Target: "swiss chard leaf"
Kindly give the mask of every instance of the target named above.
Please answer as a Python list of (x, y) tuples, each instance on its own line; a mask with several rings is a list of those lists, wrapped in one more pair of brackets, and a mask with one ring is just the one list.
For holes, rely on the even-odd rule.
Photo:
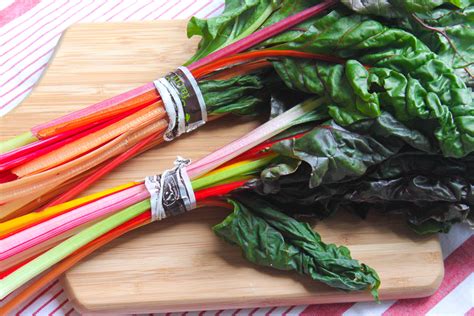
[(360, 14), (375, 15), (386, 17), (397, 17), (402, 16), (407, 13), (411, 13), (415, 12), (419, 13), (428, 12), (444, 4), (450, 4), (460, 8), (466, 7), (469, 3), (469, 0), (398, 0), (394, 1), (386, 0), (342, 0), (342, 3), (354, 11)]
[(474, 6), (471, 5), (463, 9), (449, 8), (442, 7), (428, 12), (406, 16), (396, 20), (399, 26), (407, 30), (415, 35), (422, 41), (448, 65), (456, 69), (458, 74), (463, 78), (466, 83), (472, 87), (474, 78), (474, 48), (472, 44), (474, 41)]
[(314, 280), (323, 282), (330, 286), (349, 291), (369, 289), (377, 300), (378, 294), (377, 290), (380, 284), (380, 279), (373, 269), (351, 258), (350, 251), (345, 247), (332, 244), (325, 244), (317, 233), (313, 231), (309, 225), (298, 221), (286, 215), (277, 208), (254, 195), (242, 194), (236, 197), (237, 200), (230, 201), (234, 206), (234, 212), (221, 223), (214, 227), (215, 233), (227, 241), (240, 247), (245, 257), (250, 261), (256, 264), (275, 268), (280, 270), (295, 271), (308, 276)]
[(338, 199), (339, 208), (355, 211), (359, 210), (385, 212), (404, 214), (411, 228), (419, 233), (448, 232), (452, 225), (456, 223), (469, 222), (473, 205), (473, 186), (466, 179), (446, 176), (442, 177), (420, 175), (414, 170), (415, 175), (406, 175), (402, 177), (390, 179), (365, 179), (338, 189), (340, 194), (331, 196), (332, 200)]
[[(274, 62), (274, 66), (280, 76), (289, 87), (309, 93), (328, 96), (334, 104), (329, 107), (329, 114), (340, 124), (345, 126), (362, 119), (377, 117), (384, 110), (390, 112), (399, 120), (415, 127), (425, 128), (437, 141), (440, 149), (446, 156), (461, 157), (474, 151), (474, 127), (472, 93), (450, 67), (427, 48), (424, 44), (411, 34), (402, 30), (389, 28), (376, 21), (360, 16), (352, 16), (342, 17), (325, 29), (310, 29), (293, 41), (277, 46), (277, 48), (303, 50), (317, 53), (334, 54), (344, 58), (355, 58), (342, 65), (329, 64), (316, 61), (289, 59)], [(372, 66), (367, 69), (363, 64)]]
[(259, 74), (249, 75), (238, 76), (224, 80), (204, 80), (199, 82), (199, 86), (203, 95), (207, 110), (209, 114), (214, 115), (229, 113), (241, 115), (256, 115), (263, 104), (269, 104), (270, 100), (269, 92), (267, 91), (263, 76)]
[(358, 123), (351, 128), (357, 128), (359, 133), (352, 132), (332, 121), (317, 127), (299, 139), (290, 139), (279, 142), (271, 149), (286, 158), (278, 163), (282, 166), (273, 165), (262, 172), (262, 179), (271, 192), (272, 183), (276, 185), (281, 175), (278, 170), (286, 170), (294, 169), (301, 162), (307, 163), (311, 168), (308, 186), (312, 188), (324, 184), (342, 182), (357, 178), (365, 174), (369, 167), (376, 165), (395, 154), (406, 144), (428, 151), (431, 149), (429, 141), (420, 133), (409, 129), (397, 121), (387, 112), (376, 119)]
[(285, 209), (295, 209), (299, 212), (291, 215), (310, 216), (324, 218), (339, 210), (349, 210), (363, 216), (368, 210), (404, 214), (411, 227), (419, 233), (442, 232), (447, 232), (454, 223), (466, 222), (472, 224), (474, 201), (474, 157), (468, 157), (461, 159), (452, 159), (443, 157), (439, 155), (411, 151), (397, 154), (369, 169), (367, 173), (360, 177), (346, 182), (323, 184), (315, 188), (309, 188), (310, 169), (307, 164), (302, 164), (292, 169), (284, 170), (278, 176), (278, 186), (263, 179), (257, 191), (265, 195), (265, 199)]
[(196, 17), (192, 17), (187, 26), (187, 35), (189, 38), (196, 35), (201, 36), (201, 40), (198, 46), (198, 49), (195, 54), (186, 64), (192, 63), (213, 52), (230, 44), (251, 34), (260, 28), (264, 23), (281, 5), (282, 0), (225, 0), (225, 11), (221, 15), (205, 20)]

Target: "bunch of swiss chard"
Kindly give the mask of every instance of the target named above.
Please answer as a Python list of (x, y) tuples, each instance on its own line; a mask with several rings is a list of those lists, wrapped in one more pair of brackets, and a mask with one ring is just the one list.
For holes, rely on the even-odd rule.
[[(366, 1), (361, 8), (348, 0), (323, 16), (317, 16), (280, 35), (267, 40), (260, 47), (285, 50), (295, 50), (318, 54), (330, 54), (339, 58), (339, 62), (285, 58), (271, 61), (276, 73), (289, 90), (273, 87), (271, 109), (274, 114), (280, 113), (293, 101), (313, 95), (325, 98), (324, 105), (306, 116), (304, 125), (284, 134), (288, 136), (306, 129), (304, 136), (284, 140), (265, 150), (279, 154), (242, 192), (247, 192), (250, 187), (255, 193), (251, 195), (237, 191), (232, 194), (235, 212), (214, 230), (219, 236), (241, 247), (246, 258), (258, 264), (296, 270), (303, 265), (300, 260), (281, 255), (292, 251), (280, 251), (273, 256), (269, 244), (276, 244), (278, 249), (291, 249), (296, 244), (303, 250), (306, 237), (281, 229), (276, 215), (266, 212), (281, 212), (294, 217), (311, 217), (324, 218), (339, 210), (352, 211), (364, 217), (369, 210), (400, 213), (405, 216), (409, 225), (418, 233), (448, 232), (452, 224), (464, 222), (473, 225), (474, 187), (474, 113), (471, 66), (474, 61), (472, 19), (473, 8), (470, 4), (453, 1), (437, 2), (398, 1), (394, 4)], [(194, 22), (192, 33), (204, 36), (203, 44), (220, 34), (205, 31), (219, 29), (219, 20)], [(293, 6), (304, 5), (306, 1), (294, 1)], [(230, 29), (227, 20), (220, 27)], [(274, 229), (279, 232), (272, 243)]]
[[(188, 65), (187, 69), (191, 76), (188, 86), (198, 86), (201, 92), (185, 92), (178, 98), (176, 90), (173, 97), (160, 95), (159, 86), (151, 82), (111, 98), (52, 120), (31, 127), (29, 131), (0, 143), (0, 202), (3, 206), (0, 212), (0, 219), (13, 218), (41, 208), (63, 202), (76, 196), (90, 185), (128, 159), (164, 141), (163, 136), (170, 141), (168, 128), (173, 129), (172, 135), (186, 127), (183, 121), (192, 120), (192, 115), (188, 115), (177, 124), (173, 109), (180, 113), (184, 112), (182, 104), (174, 106), (172, 99), (186, 98), (190, 95), (202, 96), (197, 98), (202, 121), (217, 119), (224, 114), (252, 115), (264, 104), (266, 92), (262, 91), (260, 72), (269, 66), (266, 58), (274, 56), (310, 56), (310, 54), (294, 51), (278, 52), (266, 50), (248, 52), (249, 48), (334, 5), (336, 0), (328, 0), (320, 4), (308, 3), (293, 10), (287, 9), (291, 1), (246, 1), (243, 5), (238, 1), (227, 1), (225, 13), (215, 19), (220, 23), (228, 20), (235, 25), (224, 41), (214, 40), (210, 43), (201, 43), (198, 53)], [(193, 19), (188, 28), (197, 30), (200, 23)], [(263, 26), (271, 15), (274, 23)], [(241, 15), (240, 19), (234, 15), (236, 9)], [(208, 32), (215, 33), (211, 26)]]
[[(445, 3), (398, 2), (395, 8), (391, 4), (376, 7), (369, 2), (364, 2), (367, 7), (359, 8), (351, 4), (329, 0), (319, 3), (310, 0), (280, 1), (226, 1), (226, 8), (220, 16), (206, 20), (192, 18), (188, 26), (188, 36), (199, 35), (202, 39), (195, 54), (187, 63), (198, 81), (211, 116), (229, 113), (251, 115), (268, 106), (268, 92), (261, 82), (268, 74), (264, 70), (272, 66), (277, 72), (271, 76), (280, 78), (290, 87), (304, 92), (328, 97), (328, 114), (339, 124), (346, 126), (361, 119), (378, 117), (384, 110), (392, 113), (396, 119), (413, 128), (422, 129), (437, 144), (444, 155), (451, 157), (463, 157), (473, 151), (472, 92), (465, 86), (471, 76), (459, 75), (461, 70), (468, 74), (472, 62), (472, 49), (467, 43), (472, 33), (469, 23), (463, 23), (461, 32), (454, 31), (462, 21), (471, 21), (469, 4), (453, 2)], [(33, 127), (30, 132), (1, 145), (7, 149), (22, 144), (26, 145), (0, 156), (0, 201), (6, 204), (6, 210), (0, 217), (15, 216), (33, 210), (53, 197), (60, 196), (49, 204), (75, 196), (88, 185), (77, 186), (78, 182), (91, 183), (133, 155), (160, 142), (159, 135), (165, 130), (163, 105), (153, 85), (149, 83), (128, 93), (50, 122)], [(441, 48), (414, 26), (427, 25), (440, 14), (437, 10), (442, 10), (446, 15), (435, 23), (448, 23), (451, 28), (441, 33), (453, 35), (447, 41), (451, 44)], [(218, 80), (214, 80), (220, 71), (226, 74)], [(295, 21), (302, 22), (284, 32)], [(243, 56), (235, 56), (232, 52), (243, 52)], [(289, 59), (284, 56), (299, 56), (299, 59)], [(386, 12), (397, 12), (388, 17)]]
[[(395, 4), (372, 1), (363, 2), (364, 7), (358, 7), (355, 3), (343, 1), (326, 14), (313, 17), (288, 31), (273, 37), (257, 47), (275, 50), (291, 50), (338, 57), (338, 62), (323, 62), (313, 59), (280, 59), (272, 62), (277, 74), (291, 89), (328, 97), (328, 114), (339, 124), (346, 126), (360, 120), (379, 117), (386, 110), (399, 121), (413, 129), (417, 129), (435, 143), (444, 156), (459, 158), (470, 154), (474, 149), (474, 134), (472, 90), (469, 86), (472, 76), (469, 69), (474, 61), (472, 20), (473, 6), (466, 2), (448, 1), (443, 2), (399, 1)], [(246, 1), (247, 6), (229, 6), (221, 17), (206, 20), (192, 19), (188, 27), (188, 35), (201, 35), (200, 48), (192, 60), (226, 39), (240, 36), (246, 30), (244, 25), (250, 25), (262, 16), (263, 12), (271, 12), (261, 1)], [(281, 2), (281, 8), (269, 16), (262, 26), (270, 25), (292, 10), (298, 11), (312, 5), (314, 1)], [(434, 25), (448, 25), (451, 31), (443, 30), (447, 37), (429, 28), (422, 31), (415, 28), (415, 24), (421, 26), (430, 23)], [(433, 43), (432, 36), (453, 44), (444, 47)], [(461, 69), (467, 75), (459, 75)]]
[[(301, 218), (310, 217), (324, 218), (338, 211), (349, 211), (365, 216), (368, 211), (401, 213), (417, 233), (447, 232), (453, 224), (473, 221), (474, 108), (471, 89), (473, 56), (471, 46), (465, 44), (472, 36), (471, 21), (470, 4), (454, 1), (400, 1), (383, 4), (367, 1), (360, 7), (348, 1), (330, 2), (330, 10), (305, 20), (289, 30), (258, 43), (242, 58), (233, 55), (234, 63), (223, 64), (212, 71), (213, 76), (222, 74), (225, 79), (211, 80), (204, 75), (200, 85), (210, 113), (256, 114), (264, 108), (282, 125), (270, 131), (262, 128), (239, 140), (238, 144), (247, 143), (257, 147), (237, 153), (218, 151), (187, 167), (198, 202), (208, 202), (209, 197), (228, 198), (233, 207), (233, 213), (214, 228), (216, 234), (239, 247), (250, 262), (283, 270), (292, 270), (345, 291), (370, 289), (376, 298), (380, 280), (374, 270), (352, 258), (348, 249), (325, 243)], [(200, 62), (218, 50), (291, 15), (314, 6), (314, 1), (248, 1), (226, 1), (226, 9), (221, 16), (207, 20), (193, 18), (188, 26), (188, 35), (202, 35), (198, 50), (188, 63)], [(37, 267), (48, 267), (58, 262), (59, 254), (71, 254), (88, 246), (94, 236), (102, 238), (129, 221), (135, 225), (147, 223), (149, 218), (144, 217), (149, 207), (148, 194), (141, 183), (135, 183), (121, 191), (113, 191), (124, 200), (131, 199), (135, 203), (71, 237), (35, 260), (14, 272), (4, 282), (10, 290), (20, 285), (15, 273), (32, 276), (42, 272)], [(255, 70), (227, 78), (225, 72), (241, 63)], [(234, 163), (205, 174), (218, 167), (208, 162), (226, 163), (236, 156)], [(291, 112), (300, 115), (282, 124), (281, 116)], [(104, 198), (100, 198), (102, 211), (109, 208)], [(65, 217), (65, 222), (72, 233), (73, 221)], [(260, 143), (277, 134), (276, 138), (266, 143)]]

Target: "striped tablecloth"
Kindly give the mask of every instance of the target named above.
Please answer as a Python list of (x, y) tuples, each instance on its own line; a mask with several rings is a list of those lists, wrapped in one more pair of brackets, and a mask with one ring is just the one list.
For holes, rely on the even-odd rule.
[[(164, 19), (186, 19), (193, 15), (201, 17), (209, 17), (220, 13), (224, 6), (223, 0), (82, 0), (16, 0), (0, 0), (0, 115), (4, 115), (19, 104), (29, 94), (47, 66), (62, 32), (73, 23), (80, 22), (133, 21)], [(474, 315), (474, 263), (473, 259), (474, 239), (469, 228), (460, 226), (452, 230), (449, 234), (440, 236), (445, 260), (445, 277), (439, 289), (433, 296), (421, 299), (411, 299), (395, 301), (385, 301), (380, 304), (372, 303), (357, 303), (293, 306), (236, 310), (198, 312), (186, 313), (200, 315), (295, 315), (299, 314), (312, 315), (447, 315)], [(72, 307), (59, 283), (54, 281), (18, 311), (17, 315), (71, 315), (78, 314)]]

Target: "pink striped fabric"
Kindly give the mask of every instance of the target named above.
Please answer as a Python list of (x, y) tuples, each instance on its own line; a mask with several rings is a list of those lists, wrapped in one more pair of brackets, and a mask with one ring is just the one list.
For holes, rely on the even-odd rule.
[[(4, 115), (19, 104), (26, 97), (42, 74), (52, 54), (62, 32), (70, 25), (77, 22), (135, 21), (164, 19), (186, 19), (193, 15), (204, 17), (214, 16), (222, 11), (225, 0), (90, 0), (86, 1), (68, 0), (1, 0), (0, 8), (0, 115)], [(333, 315), (417, 315), (425, 314), (436, 315), (474, 315), (474, 290), (473, 259), (474, 238), (471, 231), (466, 227), (456, 227), (450, 234), (440, 236), (445, 257), (446, 273), (445, 278), (439, 290), (430, 298), (383, 302), (379, 304), (373, 303), (354, 303), (294, 306), (180, 313), (184, 315)], [(16, 311), (16, 315), (79, 315), (68, 300), (57, 279), (50, 284), (23, 306)], [(0, 303), (4, 303), (14, 297), (14, 293)]]

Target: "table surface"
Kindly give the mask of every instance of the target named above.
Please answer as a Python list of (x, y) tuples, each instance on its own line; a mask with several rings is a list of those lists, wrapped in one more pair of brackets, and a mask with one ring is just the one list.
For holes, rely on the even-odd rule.
[[(3, 1), (0, 5), (0, 32), (1, 52), (0, 65), (2, 72), (0, 104), (1, 114), (5, 114), (20, 103), (30, 91), (46, 67), (61, 34), (64, 29), (73, 23), (81, 21), (90, 22), (152, 20), (158, 19), (185, 18), (196, 13), (201, 17), (216, 15), (223, 7), (222, 1), (124, 1), (93, 1), (77, 5), (64, 1)], [(432, 297), (419, 300), (388, 301), (378, 305), (368, 303), (291, 306), (287, 307), (254, 309), (234, 311), (225, 311), (226, 314), (236, 313), (244, 315), (250, 313), (291, 314), (324, 312), (334, 314), (348, 314), (360, 312), (374, 314), (396, 314), (408, 311), (422, 313), (428, 312), (435, 313), (448, 312), (452, 314), (472, 313), (473, 282), (472, 271), (468, 266), (472, 258), (473, 240), (471, 231), (463, 227), (457, 227), (454, 231), (441, 237), (446, 269), (446, 277), (438, 291)], [(39, 315), (52, 313), (57, 315), (75, 313), (58, 283), (53, 283), (21, 309), (21, 314), (27, 315), (37, 311)]]

